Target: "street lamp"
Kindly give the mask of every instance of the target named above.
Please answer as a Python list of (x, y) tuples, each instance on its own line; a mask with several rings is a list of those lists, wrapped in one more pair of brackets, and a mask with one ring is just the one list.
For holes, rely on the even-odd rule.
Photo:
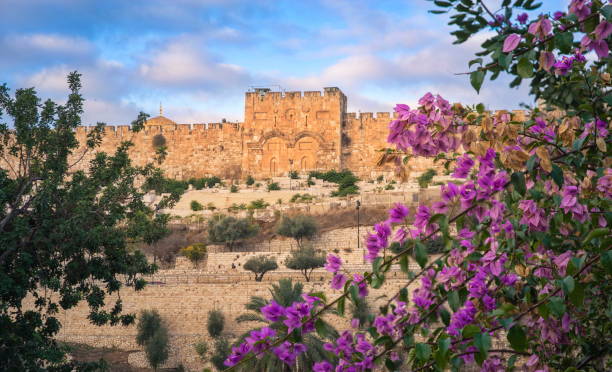
[(359, 212), (361, 204), (360, 200), (357, 200), (356, 203), (357, 221), (357, 248), (359, 252), (360, 246), (360, 214)]
[(290, 190), (292, 190), (292, 180), (293, 164), (293, 159), (289, 159), (290, 169), (289, 175), (290, 183)]

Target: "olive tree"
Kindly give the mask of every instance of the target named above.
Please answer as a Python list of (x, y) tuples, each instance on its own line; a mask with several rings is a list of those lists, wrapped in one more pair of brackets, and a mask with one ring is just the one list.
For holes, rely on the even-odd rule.
[(315, 249), (311, 247), (304, 247), (297, 250), (292, 251), (290, 255), (285, 262), (286, 267), (293, 270), (299, 270), (304, 276), (306, 281), (309, 282), (313, 270), (324, 266), (326, 261), (325, 257), (317, 253)]
[(259, 231), (259, 226), (251, 222), (250, 219), (241, 219), (230, 216), (216, 215), (208, 223), (208, 228), (209, 240), (214, 243), (224, 243), (231, 252), (236, 242), (255, 236)]
[(310, 239), (315, 236), (318, 230), (315, 220), (311, 216), (303, 215), (299, 215), (292, 217), (284, 216), (278, 225), (276, 231), (280, 236), (290, 237), (295, 239), (298, 247), (302, 247), (303, 238)]
[(271, 258), (261, 255), (250, 258), (244, 265), (244, 269), (253, 272), (255, 275), (255, 280), (259, 282), (262, 281), (264, 275), (269, 271), (276, 270), (278, 267), (275, 258)]

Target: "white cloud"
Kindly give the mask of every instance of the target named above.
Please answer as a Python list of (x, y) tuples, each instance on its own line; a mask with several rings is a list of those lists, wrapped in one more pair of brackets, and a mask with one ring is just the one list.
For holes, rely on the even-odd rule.
[(199, 41), (188, 38), (181, 38), (171, 42), (145, 58), (145, 62), (140, 65), (139, 72), (142, 77), (158, 84), (188, 87), (204, 89), (208, 88), (240, 85), (245, 86), (250, 79), (249, 74), (240, 66), (219, 61), (206, 52)]

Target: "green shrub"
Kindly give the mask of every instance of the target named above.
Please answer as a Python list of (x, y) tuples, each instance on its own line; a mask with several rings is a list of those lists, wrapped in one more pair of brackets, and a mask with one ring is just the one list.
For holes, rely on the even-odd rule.
[(296, 241), (299, 247), (301, 247), (303, 238), (311, 239), (316, 234), (317, 230), (317, 226), (315, 220), (311, 216), (299, 215), (292, 218), (286, 216), (282, 218), (276, 229), (277, 233), (282, 236), (294, 238)]
[(267, 191), (273, 191), (282, 190), (277, 182), (272, 182), (267, 185)]
[(264, 199), (258, 199), (251, 201), (247, 208), (252, 210), (257, 209), (263, 209), (267, 208), (270, 204), (264, 201)]
[(239, 219), (231, 216), (217, 215), (212, 217), (208, 223), (208, 230), (209, 240), (214, 243), (225, 243), (229, 250), (231, 251), (235, 243), (239, 241), (256, 235), (259, 231), (259, 226), (253, 223), (248, 219)]
[(315, 171), (309, 173), (310, 177), (321, 179), (325, 181), (338, 184), (338, 190), (332, 192), (331, 196), (344, 196), (352, 194), (357, 194), (359, 189), (356, 183), (360, 180), (349, 170), (344, 170), (340, 172), (335, 170), (331, 170), (323, 173)]
[(237, 185), (232, 185), (230, 188), (230, 192), (233, 193), (237, 193), (239, 189)]
[(294, 171), (289, 171), (289, 175), (288, 173), (290, 179), (299, 179), (299, 175), (298, 172), (293, 170)]
[(168, 332), (165, 326), (162, 324), (155, 332), (145, 346), (145, 350), (146, 356), (150, 366), (155, 370), (167, 360), (169, 355)]
[(216, 206), (213, 204), (215, 203), (209, 202), (206, 207), (207, 210), (211, 210), (212, 211), (216, 210)]
[(396, 188), (392, 185), (394, 184), (390, 184), (390, 183), (386, 185), (384, 189), (387, 190), (393, 190)]
[(204, 341), (199, 341), (199, 342), (193, 345), (196, 352), (202, 361), (205, 362), (207, 358), (207, 355), (209, 351), (209, 347), (207, 343)]
[(190, 245), (181, 249), (180, 252), (183, 256), (187, 257), (196, 267), (200, 261), (206, 256), (207, 250), (205, 243), (196, 243), (191, 245)]
[(192, 200), (190, 204), (190, 207), (192, 211), (200, 211), (204, 209), (204, 207), (202, 204), (195, 200)]
[(224, 327), (224, 323), (225, 321), (224, 316), (222, 312), (217, 310), (209, 311), (208, 315), (207, 330), (209, 335), (214, 338), (220, 336), (223, 331)]
[(230, 354), (230, 347), (229, 343), (226, 339), (222, 337), (215, 340), (214, 347), (215, 350), (213, 354), (210, 359), (211, 362), (215, 367), (218, 371), (222, 371), (227, 368), (224, 364), (224, 362)]
[(216, 176), (211, 176), (213, 177), (193, 178), (189, 179), (187, 182), (192, 185), (195, 189), (200, 190), (204, 188), (211, 188), (215, 186), (217, 184), (221, 184), (221, 180), (220, 178)]
[(316, 184), (315, 183), (310, 176), (309, 176), (307, 180), (307, 184), (308, 186), (312, 186)]
[(326, 259), (323, 255), (317, 254), (315, 250), (311, 247), (303, 247), (298, 250), (294, 250), (285, 262), (286, 267), (293, 270), (299, 270), (304, 276), (308, 283), (313, 270), (324, 266)]
[(380, 183), (383, 182), (384, 178), (384, 177), (385, 176), (381, 175), (377, 177), (376, 180), (379, 184)]
[(246, 204), (242, 203), (241, 204), (233, 203), (228, 209), (229, 211), (234, 212), (240, 210), (246, 210), (247, 208)]
[(249, 175), (246, 180), (246, 185), (249, 186), (253, 185), (255, 183), (255, 179), (250, 175)]
[(187, 181), (182, 181), (164, 177), (163, 172), (159, 171), (155, 171), (150, 177), (146, 179), (143, 185), (144, 191), (149, 191), (153, 190), (158, 195), (163, 193), (176, 194), (181, 195), (187, 190), (189, 185)]
[(433, 179), (433, 177), (437, 175), (437, 173), (433, 168), (432, 170), (431, 168), (426, 170), (423, 174), (416, 178), (420, 188), (427, 188)]
[(274, 270), (278, 268), (275, 258), (270, 258), (264, 255), (260, 255), (251, 258), (244, 264), (243, 268), (254, 273), (255, 275), (255, 280), (259, 282), (262, 281), (264, 275), (269, 271)]
[(156, 310), (142, 310), (138, 318), (137, 331), (136, 340), (137, 344), (142, 346), (146, 344), (153, 336), (156, 330), (160, 328), (161, 324), (161, 318), (159, 314)]
[(314, 196), (308, 193), (302, 194), (297, 193), (292, 196), (290, 200), (291, 203), (298, 202), (311, 202), (314, 198)]

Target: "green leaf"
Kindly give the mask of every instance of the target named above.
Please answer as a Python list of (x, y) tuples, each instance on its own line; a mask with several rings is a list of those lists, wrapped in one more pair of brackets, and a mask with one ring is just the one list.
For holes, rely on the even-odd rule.
[(556, 46), (558, 47), (561, 53), (566, 54), (570, 53), (572, 51), (573, 37), (572, 33), (570, 32), (562, 32), (564, 33), (560, 33), (556, 34), (554, 38)]
[(409, 271), (409, 264), (408, 257), (405, 253), (400, 259), (400, 265), (401, 271), (407, 274)]
[(522, 327), (517, 324), (510, 328), (507, 335), (507, 339), (514, 350), (521, 352), (527, 349), (527, 340), (526, 335)]
[(602, 15), (607, 19), (605, 20), (611, 21), (612, 19), (612, 5), (607, 5), (603, 7), (602, 7), (600, 11)]
[(449, 3), (451, 2), (445, 1), (436, 0), (435, 2), (434, 0), (434, 4), (440, 7), (449, 7), (453, 4)]
[(519, 61), (517, 65), (517, 71), (519, 75), (523, 78), (529, 78), (533, 76), (534, 68), (532, 62), (526, 57), (522, 57)]
[(420, 242), (416, 242), (416, 250), (415, 248), (416, 260), (417, 262), (421, 268), (424, 268), (427, 263), (428, 259), (428, 258), (425, 246)]
[(564, 182), (563, 172), (560, 167), (553, 163), (552, 168), (551, 176), (555, 182), (559, 187), (562, 187)]
[(319, 318), (315, 321), (315, 328), (318, 335), (323, 338), (326, 338), (329, 334), (327, 326), (323, 320)]
[(564, 303), (562, 298), (558, 297), (554, 296), (556, 297), (551, 297), (547, 306), (550, 311), (552, 314), (558, 316), (556, 317), (561, 317), (566, 311), (566, 307)]
[(526, 184), (524, 174), (523, 172), (514, 172), (511, 176), (511, 182), (513, 185), (516, 191), (521, 195), (525, 195), (526, 191)]
[(383, 258), (381, 257), (377, 257), (373, 262), (372, 264), (373, 270), (374, 273), (378, 273), (383, 262)]
[(484, 333), (479, 333), (474, 336), (474, 344), (477, 348), (484, 358), (486, 358), (486, 356), (491, 347), (491, 338), (488, 332), (482, 332)]
[(470, 74), (470, 82), (473, 88), (479, 93), (481, 87), (484, 80), (485, 75), (485, 71), (483, 70), (476, 70)]
[(462, 336), (465, 338), (470, 338), (474, 336), (480, 332), (480, 327), (479, 327), (475, 325), (471, 324), (466, 326), (465, 326), (462, 331)]
[(513, 54), (511, 53), (501, 53), (498, 58), (498, 63), (504, 70), (508, 69), (513, 59)]
[(575, 288), (575, 281), (573, 277), (571, 276), (566, 276), (562, 281), (562, 285), (564, 293), (567, 295), (573, 292)]
[(339, 315), (342, 316), (344, 315), (345, 311), (345, 303), (346, 297), (344, 296), (340, 298), (337, 303), (337, 310)]
[(400, 301), (407, 303), (408, 301), (408, 292), (407, 288), (403, 288), (399, 291), (399, 295), (398, 297)]
[(568, 296), (571, 303), (577, 307), (582, 306), (584, 300), (585, 294), (585, 288), (584, 284), (578, 283), (576, 283), (574, 289), (570, 295)]
[(430, 345), (423, 343), (418, 343), (415, 345), (416, 357), (419, 361), (424, 361), (428, 360), (431, 355), (432, 350)]
[(450, 354), (449, 350), (451, 341), (450, 338), (446, 338), (438, 340), (438, 348), (435, 353), (434, 357), (437, 367), (443, 370), (447, 365), (449, 360)]
[(611, 229), (607, 228), (599, 228), (591, 231), (590, 232), (584, 240), (583, 239), (582, 245), (586, 245), (587, 244), (592, 240), (596, 238), (604, 236), (609, 235)]
[(454, 312), (458, 310), (460, 306), (459, 294), (456, 290), (452, 290), (452, 291), (448, 293), (448, 303), (451, 308)]
[(474, 64), (478, 63), (482, 65), (483, 59), (481, 58), (475, 58), (477, 59), (470, 60), (468, 64), (469, 67), (471, 68), (473, 64)]
[(482, 103), (480, 103), (476, 105), (476, 109), (479, 114), (480, 114), (484, 113), (485, 109), (485, 105)]
[(604, 267), (607, 272), (607, 273), (612, 275), (612, 251), (607, 251), (602, 254), (601, 259), (602, 266)]

